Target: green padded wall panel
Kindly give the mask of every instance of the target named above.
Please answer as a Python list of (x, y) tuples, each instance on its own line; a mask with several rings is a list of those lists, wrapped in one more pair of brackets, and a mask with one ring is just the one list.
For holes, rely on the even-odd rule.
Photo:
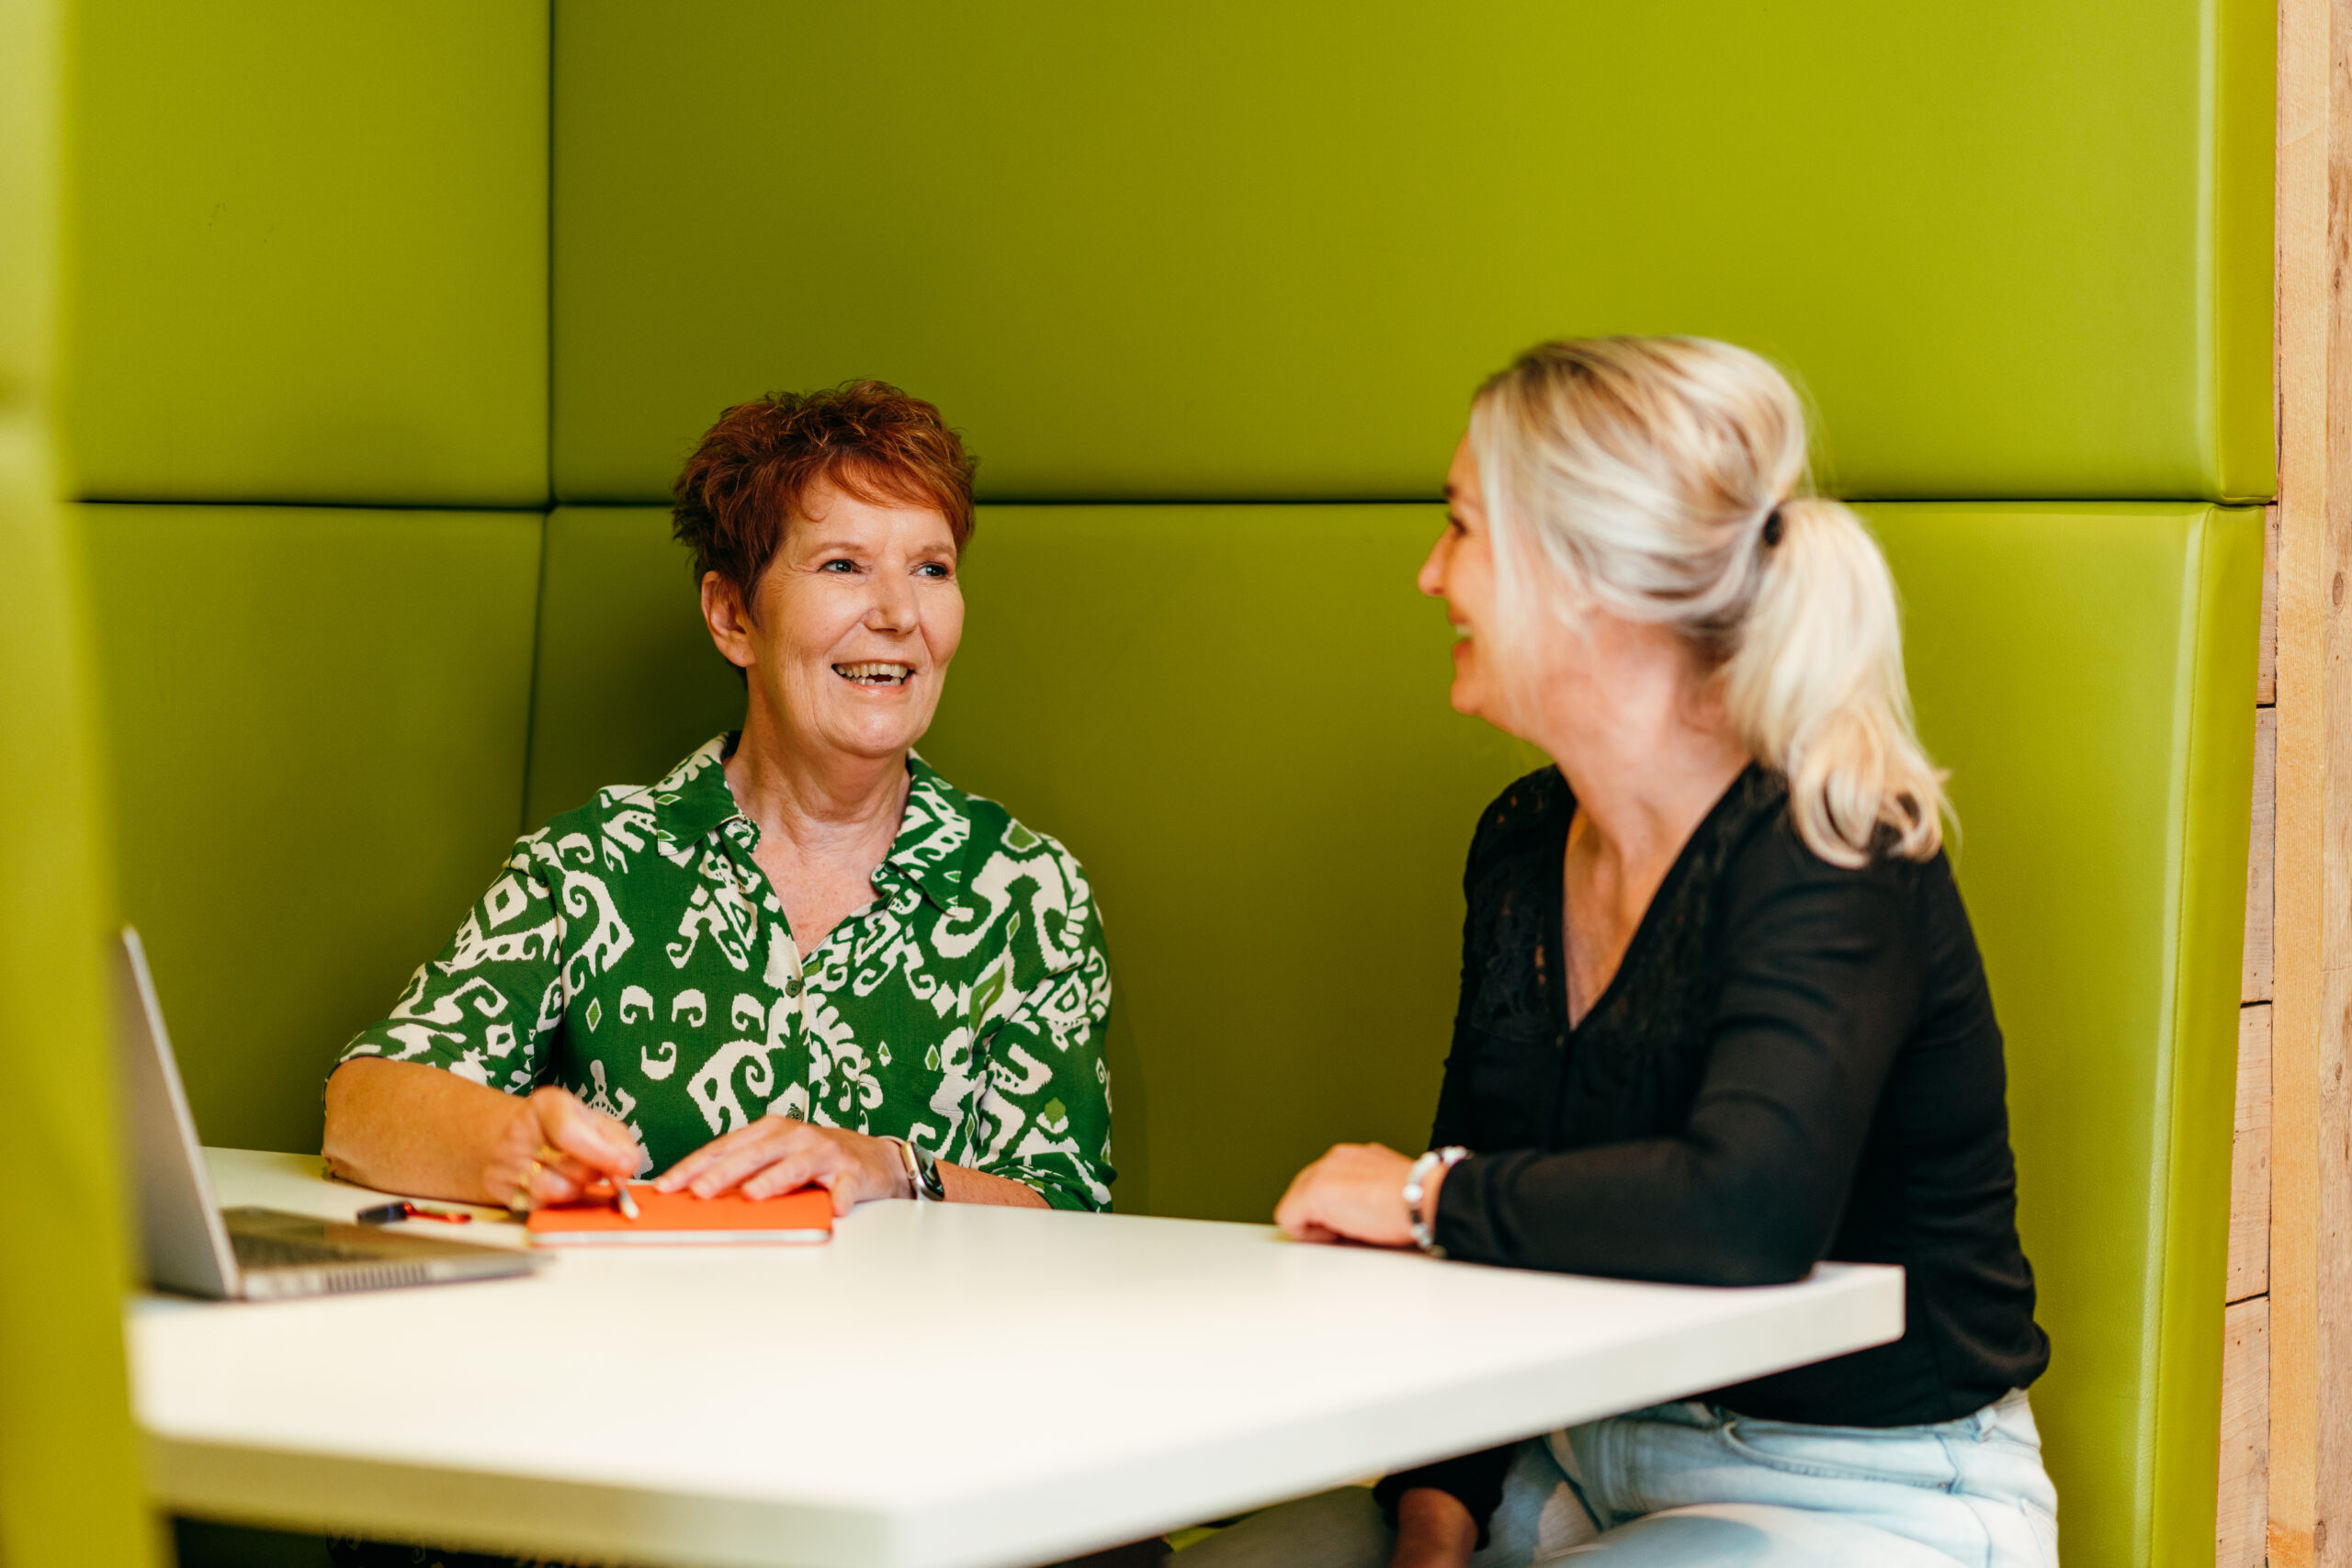
[(2262, 547), (2259, 513), (2200, 508), (2018, 506), (1870, 508), (1905, 596), (1911, 684), (1929, 750), (1949, 768), (1962, 831), (1955, 856), (2007, 1032), (2023, 1230), (2055, 1357), (2036, 1394), (2070, 1563), (2106, 1565), (2211, 1562), (2240, 949), (2251, 785), (2254, 686)]
[(1290, 1176), (1335, 1141), (1373, 1138), (1416, 1150), (1424, 1145), (1456, 998), (1463, 860), (1478, 811), (1512, 778), (1542, 762), (1536, 753), (1448, 706), (1450, 627), (1413, 579), (1439, 528), (1436, 507), (1315, 506), (989, 508), (967, 570), (968, 632), (924, 753), (948, 773), (1065, 840), (1086, 865), (1097, 889), (1148, 1098), (1151, 1208), (1164, 1213), (1263, 1222)]
[(690, 555), (669, 537), (669, 513), (640, 509), (562, 509), (548, 519), (538, 634), (537, 671), (524, 822), (529, 829), (586, 802), (605, 784), (652, 782), (711, 735), (742, 725), (747, 699), (741, 680), (713, 647), (701, 616)]
[(201, 1136), (217, 1145), (317, 1150), (323, 1077), (347, 1037), (388, 1009), (415, 965), (438, 949), (492, 874), (514, 832), (521, 795), (541, 518), (536, 514), (209, 507), (81, 507), (89, 536), (107, 727), (113, 753), (123, 911), (145, 934)]
[[(1087, 866), (1102, 903), (1119, 980), (1112, 1046), (1122, 1209), (1261, 1220), (1289, 1173), (1337, 1138), (1423, 1138), (1453, 1000), (1461, 859), (1476, 810), (1533, 755), (1446, 708), (1448, 629), (1438, 607), (1414, 592), (1411, 577), (1434, 534), (1431, 508), (989, 508), (966, 562), (968, 629), (924, 753), (964, 786), (999, 797), (1030, 824), (1062, 838)], [(716, 729), (741, 723), (742, 691), (702, 629), (684, 555), (653, 509), (559, 509), (549, 523), (528, 816), (533, 822), (582, 801), (599, 784), (649, 778)], [(1264, 923), (1284, 908), (1323, 911), (1314, 930), (1266, 939)], [(1348, 1054), (1406, 1067), (1401, 1077), (1329, 1069)], [(1384, 977), (1326, 990), (1321, 976)]]
[[(1432, 507), (987, 508), (966, 568), (969, 630), (925, 752), (946, 772), (1069, 841), (1096, 880), (1119, 972), (1121, 1207), (1235, 1219), (1262, 1219), (1291, 1171), (1335, 1138), (1377, 1137), (1412, 1147), (1424, 1136), (1456, 984), (1460, 862), (1477, 807), (1529, 755), (1445, 707), (1447, 627), (1410, 581), (1438, 520)], [(2257, 514), (2194, 505), (1871, 507), (1906, 596), (1912, 681), (1930, 747), (1953, 771), (1961, 868), (2009, 1037), (2025, 1226), (2058, 1357), (2037, 1397), (2061, 1490), (2070, 1562), (2180, 1563), (2210, 1551), (2260, 538)], [(613, 779), (643, 777), (732, 715), (741, 698), (698, 626), (684, 567), (660, 511), (574, 509), (551, 520), (530, 792), (535, 820)]]
[(80, 0), (72, 7), (75, 73), (64, 428), (71, 494), (107, 500), (355, 502), (479, 506), (540, 503), (546, 492), (548, 20), (546, 0), (406, 0), (397, 6), (320, 6), (299, 0)]
[(1470, 8), (1401, 0), (1127, 7), (1034, 0), (992, 6), (822, 7), (732, 0), (559, 0), (555, 35), (555, 478), (560, 500), (654, 502), (718, 408), (765, 390), (881, 375), (936, 400), (981, 453), (983, 493), (997, 500), (1389, 499), (1432, 496), (1476, 381), (1533, 339), (1600, 332), (1694, 332), (1733, 338), (1781, 357), (1810, 384), (1837, 438), (1824, 457), (1836, 489), (1858, 496), (2256, 497), (2271, 491), (2272, 9), (2256, 0), (2000, 0), (1962, 6), (1514, 0)]

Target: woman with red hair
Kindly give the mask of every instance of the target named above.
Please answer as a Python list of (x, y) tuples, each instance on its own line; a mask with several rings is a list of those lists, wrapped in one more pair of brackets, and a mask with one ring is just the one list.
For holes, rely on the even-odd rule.
[(325, 1155), (338, 1174), (385, 1190), (526, 1208), (579, 1198), (594, 1182), (657, 1173), (662, 1189), (766, 1196), (814, 1182), (830, 1190), (836, 1211), (881, 1196), (1097, 1210), (1110, 1202), (1109, 1103), (1102, 1050), (1112, 987), (1101, 927), (1081, 867), (1058, 843), (949, 784), (912, 751), (933, 716), (964, 625), (958, 563), (973, 529), (972, 461), (934, 407), (880, 382), (729, 408), (703, 440), (674, 487), (673, 534), (692, 551), (708, 633), (747, 686), (742, 729), (713, 738), (651, 786), (616, 785), (518, 841), (500, 875), (438, 957), (421, 967), (390, 1015), (355, 1038), (327, 1083)]

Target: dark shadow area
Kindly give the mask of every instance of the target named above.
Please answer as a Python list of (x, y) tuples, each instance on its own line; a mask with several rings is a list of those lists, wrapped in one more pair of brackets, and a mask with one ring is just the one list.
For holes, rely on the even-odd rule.
[(180, 1517), (171, 1519), (171, 1531), (175, 1560), (180, 1568), (333, 1568), (327, 1543), (324, 1538)]

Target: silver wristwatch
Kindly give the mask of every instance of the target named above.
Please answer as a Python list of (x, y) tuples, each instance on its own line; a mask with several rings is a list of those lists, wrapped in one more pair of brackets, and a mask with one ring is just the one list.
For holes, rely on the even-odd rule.
[(1465, 1147), (1453, 1145), (1422, 1153), (1411, 1165), (1402, 1193), (1413, 1241), (1419, 1249), (1433, 1257), (1443, 1258), (1445, 1254), (1435, 1239), (1434, 1216), (1424, 1213), (1424, 1204), (1429, 1177), (1441, 1169), (1448, 1170), (1469, 1154)]
[(911, 1197), (918, 1201), (945, 1201), (944, 1183), (938, 1171), (936, 1158), (930, 1151), (920, 1148), (906, 1139), (892, 1137), (888, 1140), (897, 1145), (904, 1171), (909, 1180)]

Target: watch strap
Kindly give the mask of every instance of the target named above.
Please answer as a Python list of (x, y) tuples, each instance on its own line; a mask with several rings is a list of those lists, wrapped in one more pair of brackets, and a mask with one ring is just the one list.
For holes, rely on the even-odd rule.
[(936, 1157), (929, 1151), (919, 1147), (905, 1138), (893, 1137), (888, 1140), (898, 1146), (902, 1166), (909, 1179), (911, 1198), (918, 1201), (945, 1201), (944, 1181), (938, 1170)]

